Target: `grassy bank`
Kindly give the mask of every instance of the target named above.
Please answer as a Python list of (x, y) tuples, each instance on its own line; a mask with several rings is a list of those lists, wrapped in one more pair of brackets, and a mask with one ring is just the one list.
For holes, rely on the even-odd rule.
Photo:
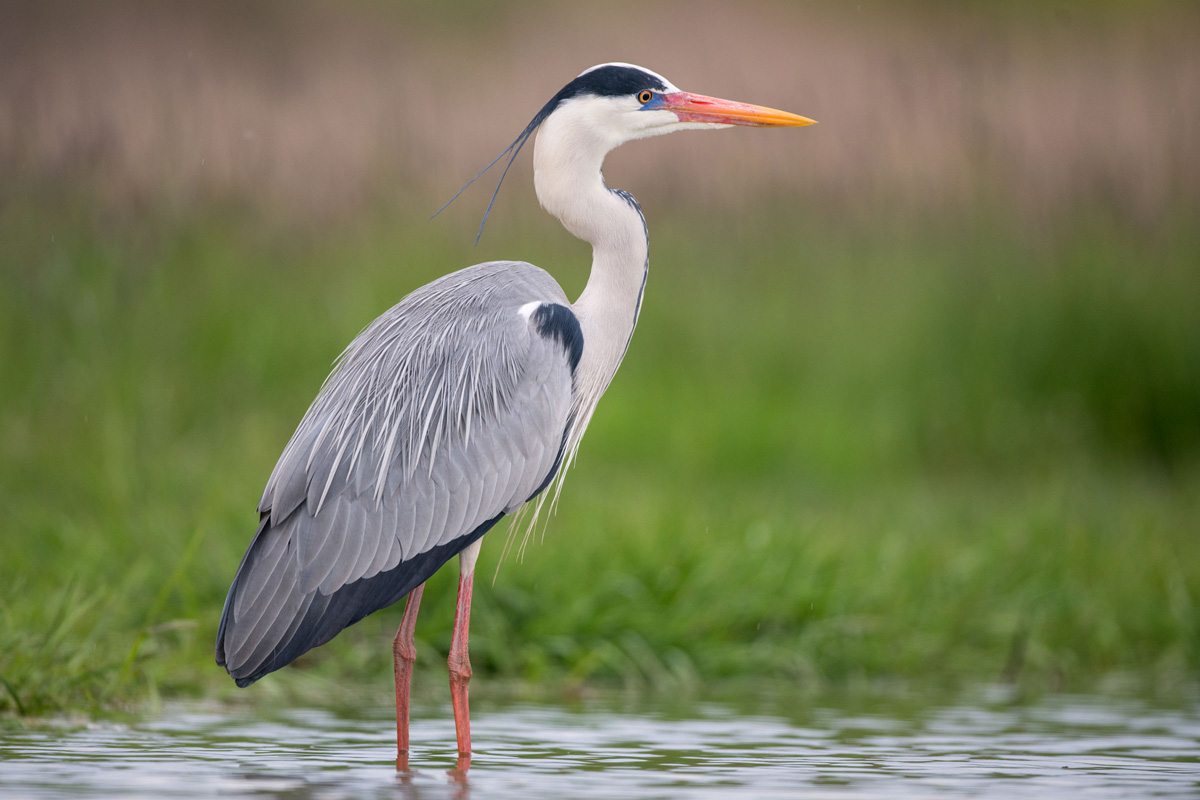
[[(1199, 235), (1182, 224), (1153, 230), (1087, 222), (1034, 238), (998, 224), (885, 231), (734, 216), (706, 226), (671, 219), (666, 208), (650, 208), (653, 262), (645, 310), (628, 359), (596, 416), (556, 518), (523, 556), (499, 564), (501, 528), (485, 546), (474, 607), (472, 653), (477, 676), (557, 683), (604, 680), (679, 686), (713, 679), (771, 677), (819, 687), (888, 677), (943, 686), (1004, 678), (1037, 689), (1081, 686), (1115, 674), (1166, 687), (1195, 680), (1200, 659), (1200, 537), (1200, 400)], [(136, 225), (67, 214), (60, 205), (8, 205), (0, 213), (0, 364), (0, 503), (5, 508), (0, 583), (0, 709), (28, 713), (100, 707), (168, 695), (234, 695), (232, 684), (212, 662), (211, 645), (225, 590), (254, 526), (253, 507), (270, 468), (339, 350), (370, 318), (448, 266), (514, 254), (551, 268), (572, 294), (583, 284), (585, 250), (540, 217), (494, 225), (476, 251), (457, 222), (425, 224), (400, 211), (337, 230), (301, 234), (222, 214)], [(385, 687), (397, 610), (377, 614), (252, 692), (288, 692), (324, 677)], [(449, 642), (454, 568), (429, 585), (418, 631), (423, 668), (436, 675)]]

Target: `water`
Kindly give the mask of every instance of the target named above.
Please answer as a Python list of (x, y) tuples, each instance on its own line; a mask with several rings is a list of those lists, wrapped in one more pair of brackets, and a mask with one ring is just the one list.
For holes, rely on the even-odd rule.
[(306, 798), (693, 798), (1038, 797), (1200, 797), (1200, 705), (1163, 710), (1138, 702), (1064, 696), (1029, 706), (954, 705), (899, 712), (812, 708), (790, 714), (750, 713), (717, 703), (698, 705), (684, 714), (633, 710), (595, 701), (570, 710), (561, 705), (520, 704), (489, 706), (477, 703), (472, 725), (476, 751), (466, 783), (447, 774), (454, 765), (454, 731), (448, 708), (425, 708), (412, 724), (414, 773), (402, 778), (394, 772), (393, 724), (381, 711), (364, 720), (312, 709), (265, 712), (171, 708), (156, 718), (132, 724), (45, 725), (0, 731), (0, 795), (25, 798), (161, 797)]

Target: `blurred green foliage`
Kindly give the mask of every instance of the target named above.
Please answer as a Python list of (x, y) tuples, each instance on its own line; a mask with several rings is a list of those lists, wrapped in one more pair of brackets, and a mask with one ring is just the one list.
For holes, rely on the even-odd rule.
[[(830, 223), (810, 208), (785, 217), (777, 210), (713, 218), (650, 207), (652, 262), (646, 305), (630, 354), (594, 420), (556, 515), (524, 555), (498, 565), (503, 525), (487, 541), (477, 583), (471, 645), (476, 674), (553, 685), (600, 679), (675, 688), (717, 678), (774, 678), (813, 688), (893, 678), (943, 686), (1004, 678), (1035, 689), (1073, 687), (1122, 673), (1163, 688), (1195, 680), (1200, 654), (1196, 599), (1200, 593), (1200, 314), (1200, 233), (1185, 220), (1147, 229), (1087, 217), (1037, 237), (997, 221), (862, 228)], [(477, 250), (455, 222), (424, 223), (406, 208), (381, 209), (352, 225), (300, 233), (238, 212), (99, 222), (86, 205), (30, 202), (0, 208), (0, 504), (5, 510), (0, 596), (0, 709), (33, 714), (184, 694), (235, 695), (210, 653), (225, 590), (254, 528), (257, 493), (336, 354), (363, 325), (411, 289), (454, 266), (506, 255), (546, 265), (573, 295), (583, 283), (587, 250), (538, 214), (493, 224)], [(370, 685), (384, 691), (397, 609), (377, 614), (250, 691), (259, 696)], [(418, 630), (423, 685), (443, 684), (456, 581), (447, 573), (430, 581)]]

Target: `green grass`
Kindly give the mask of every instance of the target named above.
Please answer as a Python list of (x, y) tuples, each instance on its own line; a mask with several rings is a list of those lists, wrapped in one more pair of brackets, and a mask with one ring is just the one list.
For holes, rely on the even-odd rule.
[[(1161, 688), (1195, 682), (1200, 661), (1200, 314), (1200, 235), (1183, 224), (1150, 232), (1085, 221), (1036, 239), (994, 223), (885, 232), (735, 216), (696, 225), (651, 207), (652, 269), (641, 326), (568, 480), (559, 513), (521, 561), (498, 562), (503, 526), (484, 547), (473, 609), (472, 657), (478, 677), (557, 685), (614, 680), (676, 689), (717, 679), (786, 680), (812, 689), (891, 679), (943, 687), (1003, 679), (1037, 690), (1103, 685), (1114, 676)], [(450, 266), (510, 255), (550, 267), (573, 295), (583, 283), (586, 251), (543, 217), (495, 222), (476, 251), (464, 217), (427, 224), (401, 210), (346, 229), (298, 233), (230, 215), (99, 223), (77, 208), (9, 204), (0, 209), (0, 496), (3, 544), (0, 580), (0, 709), (26, 714), (106, 708), (168, 696), (235, 696), (210, 652), (225, 590), (255, 524), (254, 505), (271, 466), (340, 349), (375, 314)], [(385, 691), (397, 609), (377, 614), (249, 692), (264, 696), (371, 684)], [(432, 683), (448, 645), (455, 583), (452, 567), (429, 583), (418, 632), (424, 684)]]

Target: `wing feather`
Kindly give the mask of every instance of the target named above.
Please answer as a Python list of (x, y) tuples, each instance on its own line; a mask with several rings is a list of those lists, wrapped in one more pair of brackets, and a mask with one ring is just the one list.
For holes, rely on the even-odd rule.
[(291, 532), (286, 528), (268, 528), (255, 541), (256, 546), (247, 555), (246, 562), (238, 573), (247, 572), (252, 578), (233, 599), (232, 607), (239, 618), (250, 614), (250, 609), (257, 605), (263, 592), (274, 583), (272, 577), (288, 555), (287, 551)]
[(286, 611), (301, 595), (294, 590), (297, 570), (296, 562), (290, 558), (283, 558), (267, 566), (271, 569), (264, 584), (267, 588), (247, 610), (245, 617), (235, 619), (232, 634), (232, 656), (235, 662), (250, 660), (251, 654), (263, 641), (263, 634), (275, 619)]
[(523, 471), (525, 464), (525, 458), (507, 430), (498, 431), (497, 439), (502, 440), (504, 444), (504, 451), (509, 454), (507, 480), (502, 486), (500, 493), (501, 497), (510, 497), (519, 506), (525, 499), (516, 500), (518, 487), (523, 476)]
[(325, 513), (320, 513), (298, 520), (296, 541), (298, 552), (300, 591), (306, 594), (317, 588), (333, 570), (335, 563), (347, 540), (345, 522), (348, 515), (346, 504), (338, 500), (329, 505)]
[(244, 658), (247, 662), (261, 664), (280, 643), (286, 630), (291, 626), (307, 596), (287, 589), (282, 585), (276, 592), (268, 612), (259, 617), (250, 636), (244, 645), (250, 650)]
[(436, 488), (429, 481), (415, 485), (410, 484), (401, 499), (402, 504), (412, 509), (414, 517), (412, 527), (404, 540), (411, 552), (422, 552), (430, 537), (438, 499)]
[(442, 460), (445, 477), (445, 490), (448, 496), (447, 501), (447, 515), (442, 524), (442, 529), (461, 531), (466, 521), (469, 499), (469, 494), (466, 490), (466, 476), (457, 463), (458, 454), (454, 454)]
[(426, 484), (429, 488), (427, 500), (423, 505), (431, 510), (429, 518), (427, 537), (419, 543), (414, 543), (414, 552), (423, 552), (436, 544), (445, 527), (449, 511), (450, 496), (447, 487), (435, 480)]
[[(350, 575), (365, 575), (375, 574), (378, 570), (372, 571), (371, 566), (378, 557), (382, 549), (389, 547), (389, 539), (394, 540), (394, 534), (390, 530), (386, 538), (381, 531), (384, 514), (382, 510), (375, 510), (370, 502), (364, 504), (360, 501), (362, 517), (361, 521), (364, 531), (362, 538), (362, 545), (358, 557), (350, 571)], [(344, 581), (349, 583), (349, 574)]]
[(471, 468), (471, 464), (462, 474), (462, 493), (458, 504), (462, 511), (462, 518), (458, 523), (459, 529), (472, 529), (485, 519), (486, 515), (480, 516), (482, 500), (483, 488), (479, 470)]
[(320, 592), (327, 595), (333, 594), (338, 588), (349, 582), (365, 544), (375, 545), (375, 541), (367, 542), (368, 527), (365, 519), (367, 510), (366, 503), (348, 501), (344, 498), (339, 498), (338, 502), (345, 512), (340, 521), (346, 531), (359, 531), (360, 535), (342, 536), (342, 549), (332, 561), (329, 572), (317, 587)]
[(385, 497), (383, 502), (391, 507), (389, 516), (392, 528), (384, 534), (390, 533), (390, 549), (386, 569), (392, 569), (404, 560), (407, 551), (406, 544), (411, 544), (411, 537), (416, 527), (416, 522), (418, 507), (411, 503), (402, 503), (399, 496), (390, 498)]

